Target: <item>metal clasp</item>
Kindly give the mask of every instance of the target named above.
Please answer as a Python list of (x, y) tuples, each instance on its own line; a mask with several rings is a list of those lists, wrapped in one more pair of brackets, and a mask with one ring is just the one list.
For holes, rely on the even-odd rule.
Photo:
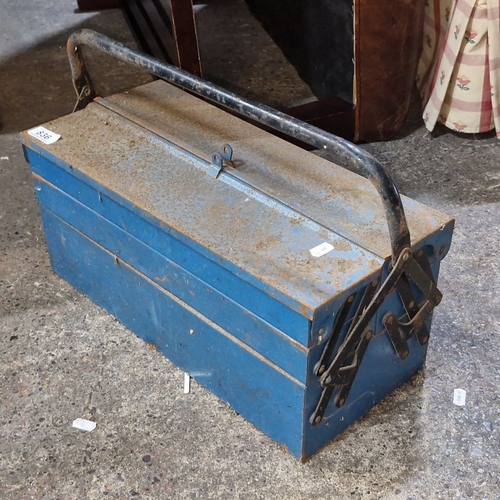
[(211, 159), (212, 163), (216, 168), (214, 171), (214, 177), (217, 179), (223, 171), (225, 167), (235, 168), (233, 161), (232, 163), (233, 148), (229, 144), (225, 144), (222, 148), (222, 152), (217, 152), (212, 154)]

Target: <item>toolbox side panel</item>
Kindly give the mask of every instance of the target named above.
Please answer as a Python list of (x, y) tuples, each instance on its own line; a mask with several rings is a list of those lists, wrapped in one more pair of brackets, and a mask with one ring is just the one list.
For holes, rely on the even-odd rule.
[[(377, 333), (369, 343), (344, 406), (337, 407), (332, 396), (322, 421), (316, 426), (311, 425), (310, 418), (315, 410), (323, 389), (313, 369), (319, 360), (328, 337), (323, 342), (309, 351), (309, 361), (304, 420), (304, 457), (310, 457), (394, 391), (413, 377), (424, 367), (428, 344), (421, 345), (414, 335), (408, 341), (409, 353), (406, 359), (399, 359), (382, 322), (386, 312), (393, 312), (398, 318), (403, 319), (406, 313), (398, 293), (392, 292), (385, 300), (370, 324), (373, 331)], [(432, 257), (431, 249), (435, 248), (435, 253), (439, 253), (439, 248), (444, 247), (449, 248), (451, 241), (451, 226), (423, 241), (423, 246)], [(439, 258), (435, 258), (431, 268), (436, 283), (439, 275), (440, 263)], [(431, 333), (432, 312), (424, 322)], [(421, 293), (414, 289), (417, 300), (422, 301)], [(347, 332), (345, 327), (343, 335)], [(321, 310), (318, 314), (323, 315)]]
[(304, 386), (190, 307), (123, 262), (115, 263), (116, 257), (42, 207), (42, 216), (53, 267), (58, 274), (106, 310), (147, 342), (154, 342), (162, 353), (183, 370), (193, 374), (196, 380), (220, 398), (228, 403), (239, 413), (277, 442), (287, 447), (293, 455), (300, 457), (302, 446), (302, 412), (304, 400)]
[(33, 150), (25, 147), (25, 151), (33, 172), (115, 224), (197, 277), (244, 307), (306, 347), (309, 342), (310, 320), (294, 311), (278, 300), (264, 293), (215, 262), (207, 258), (174, 237), (170, 232), (170, 228), (166, 226), (161, 230), (146, 220), (110, 198), (104, 192), (99, 192), (81, 180), (57, 166)]
[[(334, 396), (330, 401), (323, 421), (316, 426), (312, 426), (309, 419), (314, 412), (322, 391), (318, 377), (311, 373), (306, 392), (306, 400), (304, 412), (304, 457), (309, 457), (318, 451), (400, 386), (411, 379), (423, 366), (428, 345), (421, 346), (415, 336), (409, 339), (409, 356), (404, 360), (398, 358), (387, 334), (384, 332), (371, 340), (368, 346), (358, 372), (344, 406), (340, 408), (335, 406)], [(322, 346), (311, 355), (311, 368), (321, 355)]]
[[(120, 261), (125, 262), (217, 324), (305, 384), (307, 365), (307, 350), (284, 334), (199, 279), (95, 212), (35, 175), (34, 182), (40, 204), (48, 210), (113, 254)], [(186, 326), (180, 327), (186, 331), (190, 329)]]

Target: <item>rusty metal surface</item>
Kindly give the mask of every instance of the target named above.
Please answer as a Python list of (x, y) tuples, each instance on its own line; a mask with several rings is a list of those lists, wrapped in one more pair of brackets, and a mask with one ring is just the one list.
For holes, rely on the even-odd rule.
[[(368, 180), (273, 136), (211, 105), (161, 81), (157, 81), (134, 89), (125, 94), (120, 94), (99, 100), (100, 104), (122, 115), (200, 157), (210, 161), (211, 154), (216, 151), (225, 143), (230, 143), (234, 150), (233, 159), (237, 168), (230, 173), (275, 198), (285, 201), (287, 205), (384, 259), (390, 256), (391, 249), (384, 209), (376, 191)], [(419, 242), (427, 235), (452, 222), (449, 216), (408, 198), (402, 197), (413, 245)]]
[[(185, 241), (187, 237), (198, 251), (211, 253), (211, 258), (236, 273), (242, 269), (256, 287), (260, 287), (268, 294), (282, 299), (304, 316), (312, 317), (314, 310), (339, 293), (361, 280), (378, 272), (382, 263), (381, 259), (344, 238), (244, 184), (224, 173), (216, 180), (207, 173), (210, 165), (175, 147), (100, 105), (92, 104), (84, 110), (46, 124), (47, 128), (61, 135), (61, 140), (46, 147), (24, 133), (24, 141), (35, 150), (45, 150), (54, 162), (70, 164), (73, 175), (84, 174), (134, 205), (134, 209), (152, 215), (163, 230), (177, 232)], [(312, 257), (309, 250), (326, 240), (335, 247), (332, 251), (320, 258)]]
[(376, 189), (385, 208), (388, 229), (391, 242), (392, 262), (396, 262), (400, 253), (412, 244), (400, 195), (391, 177), (376, 158), (366, 151), (338, 136), (333, 135), (313, 126), (260, 103), (251, 101), (223, 88), (180, 69), (127, 47), (117, 41), (91, 30), (82, 29), (73, 33), (68, 40), (67, 49), (73, 81), (78, 99), (74, 109), (82, 110), (92, 101), (94, 91), (91, 79), (86, 72), (80, 49), (85, 45), (103, 52), (121, 61), (144, 70), (168, 82), (209, 100), (239, 116), (243, 116), (287, 135), (292, 138), (328, 152), (365, 175)]

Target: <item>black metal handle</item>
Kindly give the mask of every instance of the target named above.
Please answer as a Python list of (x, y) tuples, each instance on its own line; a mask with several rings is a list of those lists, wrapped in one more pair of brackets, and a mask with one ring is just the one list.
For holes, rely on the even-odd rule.
[(390, 235), (393, 263), (395, 263), (402, 250), (411, 246), (410, 236), (400, 195), (392, 179), (377, 160), (367, 152), (346, 140), (264, 105), (248, 100), (176, 67), (139, 52), (135, 51), (108, 37), (91, 30), (83, 29), (72, 34), (68, 40), (67, 47), (73, 82), (78, 99), (75, 109), (82, 109), (96, 97), (93, 85), (85, 66), (80, 46), (85, 45), (98, 49), (122, 61), (141, 68), (150, 73), (175, 85), (192, 92), (220, 105), (315, 147), (332, 153), (346, 160), (348, 164), (365, 174), (377, 190), (384, 206)]

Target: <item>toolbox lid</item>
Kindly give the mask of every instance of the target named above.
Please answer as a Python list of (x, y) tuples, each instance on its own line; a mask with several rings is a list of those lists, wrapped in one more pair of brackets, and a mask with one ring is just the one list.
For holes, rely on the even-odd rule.
[[(23, 139), (27, 146), (95, 187), (165, 231), (171, 233), (196, 250), (308, 318), (312, 318), (315, 310), (361, 281), (366, 280), (378, 272), (391, 251), (385, 215), (378, 193), (368, 180), (279, 138), (162, 81), (157, 81), (93, 103), (83, 110), (47, 123), (46, 128), (61, 135), (61, 139), (47, 146), (24, 132)], [(454, 222), (450, 217), (415, 201), (402, 197), (413, 245)], [(212, 155), (223, 151), (224, 143), (232, 147), (234, 168), (228, 166), (220, 172), (212, 163)]]

